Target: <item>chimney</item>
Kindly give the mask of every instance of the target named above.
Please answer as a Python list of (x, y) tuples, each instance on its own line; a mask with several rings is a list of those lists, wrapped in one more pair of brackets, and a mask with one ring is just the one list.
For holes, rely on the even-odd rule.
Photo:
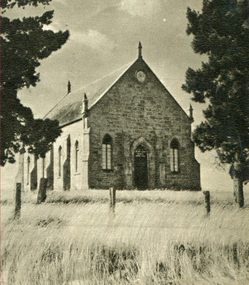
[(88, 101), (87, 96), (84, 92), (84, 97), (83, 101), (82, 112), (83, 117), (87, 117), (88, 115)]

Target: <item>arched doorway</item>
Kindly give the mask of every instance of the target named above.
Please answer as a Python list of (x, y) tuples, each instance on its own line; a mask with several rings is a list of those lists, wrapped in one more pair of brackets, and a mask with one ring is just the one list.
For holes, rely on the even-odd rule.
[(140, 145), (135, 149), (134, 154), (134, 184), (137, 189), (147, 189), (148, 187), (148, 176), (147, 157), (147, 152), (144, 146), (142, 145)]

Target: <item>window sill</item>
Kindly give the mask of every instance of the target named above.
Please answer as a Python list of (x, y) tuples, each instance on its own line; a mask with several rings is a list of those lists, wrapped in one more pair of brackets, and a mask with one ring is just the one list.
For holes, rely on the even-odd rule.
[(113, 169), (102, 169), (102, 171), (108, 173), (113, 172)]

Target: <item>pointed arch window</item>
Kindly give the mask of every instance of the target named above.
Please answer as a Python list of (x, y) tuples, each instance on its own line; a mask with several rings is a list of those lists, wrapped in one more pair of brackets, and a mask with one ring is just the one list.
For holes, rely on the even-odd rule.
[(112, 168), (112, 139), (110, 135), (108, 134), (106, 134), (103, 139), (102, 144), (102, 169), (105, 170), (111, 170)]
[(179, 172), (179, 143), (177, 139), (173, 139), (171, 142), (170, 147), (170, 164), (171, 172), (175, 173)]
[(58, 150), (58, 176), (61, 177), (61, 171), (62, 157), (62, 147), (60, 146)]
[(46, 157), (42, 158), (42, 178), (45, 178), (45, 167), (46, 163), (45, 158)]
[(77, 173), (79, 169), (78, 170), (79, 164), (79, 160), (78, 162), (79, 158), (79, 145), (78, 140), (76, 140), (75, 145), (75, 172)]
[(29, 185), (30, 181), (30, 158), (28, 155), (27, 160), (27, 185)]

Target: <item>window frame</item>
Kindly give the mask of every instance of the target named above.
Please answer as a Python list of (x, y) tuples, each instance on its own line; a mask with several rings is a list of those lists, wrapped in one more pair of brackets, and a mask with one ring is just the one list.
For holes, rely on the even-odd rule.
[(58, 177), (61, 178), (62, 173), (61, 169), (62, 171), (61, 167), (62, 169), (62, 148), (63, 147), (59, 146), (58, 151)]
[(171, 141), (170, 146), (170, 169), (171, 173), (175, 173), (176, 174), (180, 172), (180, 167), (179, 152), (180, 146), (179, 141), (175, 138)]
[(45, 173), (46, 161), (46, 157), (45, 157), (43, 158), (42, 159), (42, 178), (45, 178)]
[(78, 171), (79, 169), (78, 170), (79, 164), (78, 165), (79, 159), (79, 144), (78, 140), (76, 140), (75, 145), (75, 173), (76, 173), (80, 172)]
[(103, 136), (101, 151), (101, 160), (102, 158), (101, 164), (102, 170), (106, 172), (109, 172), (113, 170), (112, 147), (112, 138), (109, 134), (105, 134), (104, 138)]
[(30, 166), (31, 160), (29, 155), (27, 158), (27, 174), (26, 172), (27, 176), (26, 179), (27, 177), (27, 185), (31, 184), (30, 183)]

